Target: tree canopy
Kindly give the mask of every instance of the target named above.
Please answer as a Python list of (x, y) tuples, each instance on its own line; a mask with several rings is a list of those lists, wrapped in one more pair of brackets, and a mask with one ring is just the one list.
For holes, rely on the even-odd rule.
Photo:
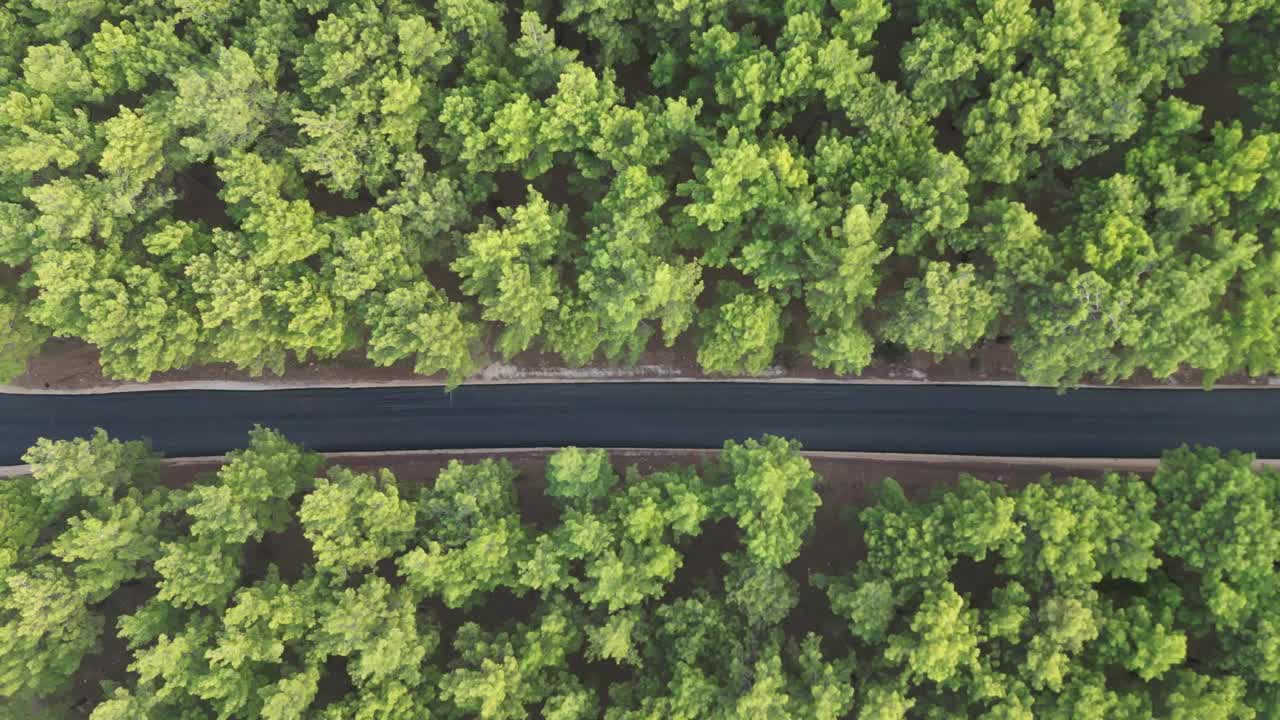
[(333, 464), (261, 428), (216, 471), (177, 483), (144, 444), (107, 437), (40, 443), (29, 451), (30, 475), (0, 480), (0, 709), (13, 715), (114, 720), (159, 718), (606, 718), (1023, 718), (1264, 718), (1280, 713), (1280, 588), (1274, 570), (1280, 558), (1280, 472), (1254, 467), (1252, 456), (1188, 447), (1167, 452), (1154, 475), (1051, 478), (1017, 489), (968, 476), (911, 496), (887, 478), (864, 504), (822, 507), (834, 497), (795, 442), (773, 437), (730, 443), (700, 467), (620, 468), (605, 451), (570, 447), (548, 454), (544, 473), (521, 474), (508, 460), (451, 461), (433, 478)]
[(255, 375), (310, 361), (398, 363), (457, 385), (491, 359), (552, 352), (568, 365), (633, 362), (646, 350), (690, 335), (697, 364), (709, 374), (749, 375), (803, 362), (849, 375), (906, 351), (964, 355), (989, 342), (1011, 344), (1022, 378), (1056, 386), (1198, 370), (1209, 384), (1225, 374), (1280, 371), (1280, 254), (1275, 229), (1280, 223), (1280, 4), (1272, 0), (981, 0), (749, 0), (527, 2), (370, 0), (13, 0), (0, 9), (0, 381), (15, 377), (49, 337), (76, 338), (97, 347), (105, 376), (134, 380), (200, 364), (228, 363)]

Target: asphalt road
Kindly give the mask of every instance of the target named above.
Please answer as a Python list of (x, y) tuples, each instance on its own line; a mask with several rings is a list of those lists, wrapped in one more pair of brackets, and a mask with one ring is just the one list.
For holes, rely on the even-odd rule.
[(255, 423), (279, 429), (295, 440), (321, 452), (579, 445), (621, 447), (718, 447), (726, 440), (771, 433), (798, 438), (807, 449), (984, 455), (1087, 457), (1155, 457), (1163, 449), (1189, 442), (1254, 451), (1265, 457), (1280, 457), (1280, 391), (1235, 389), (1214, 391), (1083, 389), (1061, 395), (1046, 389), (992, 386), (687, 383), (610, 383), (600, 384), (473, 385), (445, 394), (441, 388), (320, 389), (268, 391), (165, 391), (94, 395), (0, 395), (0, 465), (20, 463), (20, 455), (39, 437), (63, 438), (82, 436), (101, 426), (122, 440), (146, 437), (167, 456), (217, 455), (242, 446)]

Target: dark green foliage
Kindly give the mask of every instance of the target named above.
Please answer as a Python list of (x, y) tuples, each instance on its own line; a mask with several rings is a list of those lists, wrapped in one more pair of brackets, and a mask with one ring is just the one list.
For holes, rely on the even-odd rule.
[(844, 375), (861, 373), (879, 345), (951, 355), (991, 341), (1011, 342), (1025, 380), (1058, 385), (1200, 369), (1207, 383), (1238, 370), (1261, 376), (1280, 369), (1280, 255), (1275, 228), (1280, 222), (1280, 9), (1275, 0), (981, 0), (977, 2), (852, 0), (575, 0), (548, 2), (361, 0), (15, 0), (0, 8), (0, 380), (16, 376), (49, 336), (78, 338), (98, 347), (105, 376), (138, 380), (188, 365), (228, 362), (255, 374), (354, 352), (381, 366), (404, 361), (455, 386), (494, 358), (548, 350), (569, 364), (634, 362), (644, 350), (692, 333), (700, 366), (711, 374), (764, 373), (779, 349)]
[[(813, 719), (937, 717), (1243, 719), (1273, 717), (1280, 688), (1280, 593), (1274, 570), (1280, 558), (1280, 472), (1254, 469), (1250, 455), (1186, 448), (1169, 452), (1150, 479), (1110, 474), (1095, 481), (1048, 478), (1018, 491), (968, 476), (915, 500), (886, 479), (853, 526), (841, 521), (815, 536), (816, 476), (795, 443), (772, 437), (730, 444), (701, 470), (676, 467), (645, 474), (632, 467), (620, 479), (605, 451), (568, 448), (548, 457), (544, 500), (517, 497), (518, 472), (506, 461), (452, 462), (432, 481), (330, 466), (270, 431), (256, 430), (249, 447), (186, 489), (165, 489), (157, 461), (142, 444), (93, 439), (42, 443), (29, 452), (32, 475), (0, 480), (0, 709), (43, 707), (51, 719), (76, 702), (95, 720), (170, 718), (552, 718)], [(813, 558), (861, 554), (838, 573), (804, 575)], [(75, 683), (96, 671), (114, 679), (101, 688)]]

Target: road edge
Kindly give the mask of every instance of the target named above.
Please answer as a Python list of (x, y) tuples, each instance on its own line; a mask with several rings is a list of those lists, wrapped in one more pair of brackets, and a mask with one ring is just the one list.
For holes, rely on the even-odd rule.
[[(954, 466), (961, 472), (966, 465), (999, 464), (1013, 466), (1051, 466), (1065, 470), (1133, 472), (1148, 472), (1157, 469), (1160, 458), (1084, 458), (997, 456), (868, 452), (801, 451), (801, 455), (808, 458), (868, 462), (915, 462), (940, 466)], [(405, 460), (421, 457), (496, 457), (534, 452), (551, 452), (561, 448), (550, 446), (535, 447), (408, 450), (377, 452), (335, 452), (319, 453), (326, 458), (337, 461), (382, 458), (390, 460)], [(720, 450), (705, 448), (652, 448), (606, 447), (607, 452), (633, 455), (656, 455), (698, 453), (714, 454)], [(225, 456), (191, 456), (166, 458), (160, 460), (167, 467), (210, 464), (225, 460)], [(0, 478), (24, 475), (30, 472), (30, 465), (0, 466)], [(1280, 467), (1280, 459), (1257, 458), (1254, 467)]]
[[(1054, 386), (1015, 381), (991, 380), (940, 380), (861, 378), (838, 379), (826, 378), (760, 377), (708, 378), (672, 376), (661, 377), (624, 375), (615, 377), (539, 377), (468, 381), (459, 387), (516, 385), (674, 383), (824, 385), (1023, 387), (1042, 389), (1058, 389)], [(301, 383), (281, 381), (171, 381), (151, 383), (129, 383), (81, 388), (34, 388), (0, 383), (0, 394), (17, 395), (95, 395), (174, 391), (247, 391), (260, 392), (298, 390), (445, 387), (441, 381), (426, 379), (371, 382), (339, 382)], [(1134, 390), (1157, 391), (1205, 391), (1203, 387), (1188, 385), (1126, 385), (1082, 384), (1068, 389)], [(1255, 390), (1280, 390), (1280, 378), (1273, 384), (1232, 384), (1214, 385), (1212, 391)]]

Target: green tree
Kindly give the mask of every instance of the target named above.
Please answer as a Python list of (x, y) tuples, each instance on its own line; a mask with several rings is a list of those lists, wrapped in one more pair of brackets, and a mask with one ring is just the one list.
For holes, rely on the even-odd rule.
[(0, 291), (0, 329), (3, 339), (0, 343), (0, 381), (6, 382), (20, 375), (25, 371), (28, 359), (37, 353), (47, 337), (47, 331), (29, 321), (24, 312), (25, 304), (18, 298)]
[(537, 191), (530, 188), (528, 203), (515, 209), (503, 209), (502, 216), (507, 222), (505, 228), (483, 227), (466, 237), (464, 253), (451, 266), (463, 279), (462, 290), (477, 297), (484, 309), (482, 317), (502, 323), (503, 331), (497, 342), (498, 349), (508, 358), (527, 348), (541, 331), (546, 317), (560, 305), (555, 293), (559, 275), (551, 261), (563, 253), (568, 242), (565, 213), (552, 208)]
[(425, 281), (419, 281), (409, 286), (396, 288), (387, 293), (372, 296), (365, 311), (365, 321), (370, 329), (368, 356), (376, 364), (386, 366), (415, 354), (414, 370), (421, 375), (444, 371), (448, 388), (456, 387), (477, 368), (477, 352), (482, 330), (466, 317), (464, 307), (447, 299), (443, 293)]
[(745, 550), (753, 562), (765, 567), (781, 567), (796, 558), (805, 535), (812, 528), (814, 513), (822, 502), (815, 490), (818, 479), (808, 460), (799, 454), (799, 443), (774, 436), (765, 436), (762, 441), (748, 439), (744, 443), (726, 442), (721, 453), (717, 472), (727, 485), (722, 506), (742, 530)]
[(861, 322), (860, 313), (871, 306), (879, 284), (878, 265), (893, 252), (881, 247), (878, 235), (887, 210), (882, 204), (872, 213), (863, 203), (850, 206), (840, 227), (820, 237), (809, 251), (813, 279), (806, 285), (804, 299), (809, 312), (809, 326), (815, 333), (813, 356), (815, 366), (832, 368), (837, 373), (858, 373), (870, 363), (875, 342)]
[(395, 477), (386, 469), (375, 477), (338, 467), (330, 470), (327, 477), (316, 480), (315, 487), (303, 500), (296, 515), (315, 553), (317, 568), (343, 576), (347, 573), (369, 568), (403, 550), (414, 532), (416, 511), (412, 503), (400, 499)]
[(711, 373), (759, 375), (768, 369), (783, 335), (783, 323), (782, 308), (766, 294), (749, 290), (737, 284), (724, 282), (717, 286), (718, 303), (700, 314), (698, 323), (704, 334), (698, 352), (698, 362), (704, 371)]
[(177, 91), (172, 112), (174, 123), (183, 135), (180, 143), (196, 161), (225, 156), (232, 152), (246, 149), (271, 126), (282, 121), (281, 112), (284, 104), (274, 88), (274, 80), (270, 74), (261, 71), (250, 54), (236, 46), (218, 50), (207, 66), (186, 68), (174, 76), (174, 85)]
[(979, 277), (972, 265), (963, 264), (955, 266), (942, 262), (931, 262), (927, 265), (923, 279), (913, 278), (908, 281), (903, 293), (891, 306), (892, 315), (884, 324), (882, 332), (886, 339), (903, 344), (909, 348), (926, 350), (936, 355), (942, 355), (972, 346), (976, 342), (990, 335), (1002, 309), (1003, 302), (987, 281)]
[(566, 608), (552, 603), (532, 624), (517, 623), (510, 631), (489, 633), (473, 622), (460, 627), (453, 643), (458, 657), (453, 666), (440, 680), (440, 696), (459, 710), (487, 720), (500, 720), (526, 717), (531, 706), (547, 699), (554, 707), (556, 690), (566, 685), (562, 668), (566, 656), (578, 650), (583, 642), (583, 635)]
[(423, 490), (418, 502), (418, 532), (414, 548), (397, 559), (398, 571), (419, 595), (440, 595), (448, 607), (459, 607), (476, 602), (486, 593), (503, 586), (514, 586), (516, 566), (526, 551), (527, 535), (517, 509), (515, 488), (516, 470), (506, 461), (487, 460), (473, 464), (462, 464), (455, 460), (439, 474), (431, 487)]

